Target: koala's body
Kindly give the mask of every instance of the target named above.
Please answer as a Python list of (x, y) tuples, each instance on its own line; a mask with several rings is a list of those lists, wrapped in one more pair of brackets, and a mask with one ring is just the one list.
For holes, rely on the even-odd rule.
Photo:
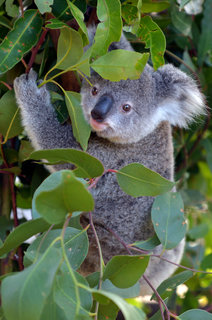
[[(204, 113), (204, 105), (203, 98), (194, 81), (185, 74), (171, 65), (164, 66), (155, 71), (148, 64), (139, 79), (113, 82), (103, 79), (93, 71), (90, 80), (92, 87), (84, 80), (81, 91), (82, 99), (82, 106), (86, 120), (90, 123), (94, 132), (90, 138), (87, 152), (101, 161), (106, 169), (119, 169), (132, 162), (138, 162), (157, 172), (169, 180), (174, 180), (174, 166), (171, 124), (183, 127), (197, 115)], [(101, 178), (96, 187), (92, 191), (95, 201), (95, 208), (93, 217), (101, 244), (105, 263), (114, 255), (127, 254), (122, 244), (101, 226), (105, 226), (115, 232), (122, 240), (128, 244), (141, 240), (145, 240), (154, 235), (150, 212), (154, 197), (142, 197), (134, 198), (124, 193), (120, 188), (113, 173), (107, 173)], [(61, 125), (58, 121), (53, 107), (50, 101), (50, 96), (45, 86), (38, 89), (35, 72), (31, 71), (28, 76), (23, 75), (16, 79), (14, 84), (17, 101), (21, 109), (23, 124), (30, 138), (35, 149), (72, 148), (80, 149), (74, 138), (70, 124)], [(166, 262), (157, 258), (152, 257), (145, 274), (155, 288), (175, 271), (175, 265)], [(94, 236), (89, 232), (90, 246), (88, 256), (80, 271), (86, 274), (98, 270), (99, 264), (98, 253)], [(184, 239), (176, 248), (165, 252), (162, 256), (176, 263), (180, 262), (184, 247)], [(121, 42), (112, 44), (111, 49), (122, 49), (133, 50), (122, 35)], [(141, 295), (151, 294), (151, 288), (141, 278)], [(153, 252), (157, 254), (161, 253), (163, 247), (159, 246)], [(55, 170), (60, 168), (55, 166)]]

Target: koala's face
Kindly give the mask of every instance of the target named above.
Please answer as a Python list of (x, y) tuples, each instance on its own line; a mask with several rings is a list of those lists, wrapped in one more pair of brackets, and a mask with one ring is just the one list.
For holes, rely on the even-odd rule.
[(116, 143), (132, 143), (140, 140), (152, 131), (152, 125), (151, 116), (155, 108), (155, 86), (150, 72), (144, 71), (140, 79), (136, 80), (129, 80), (117, 82), (112, 82), (102, 79), (98, 74), (93, 73), (90, 79), (89, 79), (93, 86), (91, 86), (84, 80), (81, 91), (83, 112), (86, 119), (98, 136), (109, 140)]

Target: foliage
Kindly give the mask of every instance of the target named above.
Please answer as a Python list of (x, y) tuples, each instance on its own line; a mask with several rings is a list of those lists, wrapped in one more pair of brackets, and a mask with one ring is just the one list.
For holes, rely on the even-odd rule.
[[(188, 224), (187, 245), (180, 272), (162, 283), (152, 297), (160, 302), (161, 310), (150, 319), (164, 319), (163, 306), (168, 318), (183, 319), (212, 319), (211, 275), (206, 273), (212, 269), (212, 127), (209, 116), (202, 120), (201, 130), (196, 122), (189, 131), (173, 130), (176, 162), (176, 183), (174, 184), (140, 164), (132, 163), (121, 169), (105, 172), (102, 163), (86, 153), (91, 128), (85, 122), (80, 105), (79, 83), (81, 78), (90, 78), (90, 66), (104, 78), (113, 81), (139, 78), (147, 61), (156, 69), (166, 62), (173, 63), (195, 78), (200, 85), (210, 105), (212, 101), (212, 37), (211, 28), (212, 5), (211, 0), (205, 0), (199, 14), (188, 15), (193, 0), (170, 1), (134, 0), (79, 0), (73, 1), (67, 0), (29, 1), (27, 7), (19, 0), (19, 7), (10, 0), (0, 0), (0, 134), (1, 140), (0, 163), (0, 239), (2, 308), (0, 312), (0, 318), (8, 320), (38, 319), (115, 319), (119, 309), (127, 320), (145, 319), (150, 312), (147, 306), (141, 305), (134, 299), (139, 293), (138, 281), (147, 267), (151, 250), (161, 243), (165, 249), (174, 248), (186, 234), (186, 223)], [(95, 203), (89, 190), (108, 172), (115, 174), (120, 187), (132, 197), (144, 196), (157, 196), (151, 212), (156, 235), (145, 241), (126, 245), (126, 255), (113, 257), (105, 267), (99, 246), (101, 264), (100, 273), (94, 273), (85, 278), (77, 272), (86, 257), (88, 250), (87, 228), (83, 229), (78, 220), (82, 211), (91, 212)], [(76, 141), (80, 142), (83, 152), (71, 149), (37, 151), (32, 153), (33, 149), (22, 127), (12, 88), (14, 78), (29, 71), (32, 66), (43, 80), (40, 86), (46, 83), (55, 84), (62, 92), (64, 97), (56, 92), (51, 93), (59, 119), (62, 124), (70, 116)], [(111, 43), (120, 39), (122, 30), (127, 31), (126, 35), (135, 47), (136, 52), (121, 50), (107, 52)], [(41, 163), (50, 164), (69, 162), (74, 165), (74, 170), (63, 170), (49, 175)], [(84, 17), (89, 25), (99, 20), (94, 44), (86, 51), (82, 48), (88, 44), (88, 35)], [(29, 209), (33, 209), (33, 219), (17, 218), (17, 208)], [(188, 290), (182, 299), (175, 287), (185, 282)], [(30, 244), (25, 241), (38, 234), (37, 238)], [(140, 255), (131, 256), (132, 250), (140, 250)], [(175, 184), (178, 189), (177, 193), (169, 192)], [(90, 225), (94, 227), (90, 212)], [(43, 160), (39, 164), (31, 160)]]

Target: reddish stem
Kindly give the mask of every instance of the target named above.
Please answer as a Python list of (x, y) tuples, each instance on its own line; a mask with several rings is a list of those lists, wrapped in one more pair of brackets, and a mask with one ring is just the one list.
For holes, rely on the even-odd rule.
[(44, 29), (42, 34), (38, 42), (34, 48), (33, 47), (32, 52), (30, 60), (28, 64), (28, 66), (26, 70), (26, 73), (30, 73), (29, 72), (35, 60), (35, 58), (37, 54), (38, 51), (45, 40), (46, 34), (48, 33), (49, 29), (45, 28), (47, 29)]
[(12, 87), (10, 85), (3, 81), (0, 81), (0, 83), (1, 83), (6, 86), (9, 90), (12, 90)]
[(22, 0), (19, 0), (19, 4), (21, 11), (22, 17), (24, 17), (24, 11), (23, 4)]

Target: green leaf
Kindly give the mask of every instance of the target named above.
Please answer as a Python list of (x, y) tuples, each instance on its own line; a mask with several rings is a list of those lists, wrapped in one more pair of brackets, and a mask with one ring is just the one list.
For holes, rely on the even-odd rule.
[(136, 282), (133, 286), (126, 288), (118, 288), (117, 286), (113, 285), (111, 281), (107, 279), (104, 281), (103, 281), (101, 289), (107, 291), (107, 292), (111, 292), (118, 295), (119, 296), (125, 299), (130, 298), (136, 297), (140, 295), (140, 286), (139, 282)]
[(69, 91), (65, 91), (65, 98), (66, 104), (72, 123), (72, 127), (74, 136), (81, 146), (84, 151), (87, 149), (88, 142), (90, 135), (91, 131), (91, 127), (85, 119), (83, 113), (81, 105), (81, 95), (78, 93)]
[(35, 3), (38, 8), (38, 10), (39, 10), (41, 14), (43, 14), (47, 12), (51, 12), (52, 10), (51, 6), (52, 6), (54, 1), (52, 0), (44, 0), (46, 1), (40, 0), (35, 0)]
[(186, 223), (184, 215), (184, 205), (180, 193), (176, 192), (176, 193), (169, 192), (169, 193), (164, 194), (157, 197), (156, 198), (153, 204), (151, 213), (153, 225), (156, 233), (164, 248), (165, 249), (170, 249), (175, 248), (184, 237), (186, 232)]
[[(163, 281), (157, 289), (157, 291), (162, 298), (164, 298), (168, 293), (168, 297), (170, 295), (177, 286), (185, 282), (193, 276), (193, 272), (188, 270), (186, 271), (184, 271), (172, 277), (167, 279), (168, 280)], [(156, 298), (155, 294), (153, 294), (151, 298), (151, 300)], [(168, 292), (164, 292), (167, 290), (168, 288)]]
[(82, 39), (79, 33), (76, 31), (68, 27), (64, 27), (66, 28), (62, 28), (60, 32), (60, 36), (58, 41), (57, 54), (57, 62), (54, 68), (58, 68), (63, 70), (70, 69), (79, 61), (83, 54), (83, 46)]
[(208, 254), (210, 255), (205, 256), (201, 263), (201, 268), (204, 270), (208, 269), (212, 269), (212, 253)]
[(80, 9), (73, 3), (71, 1), (67, 0), (67, 3), (71, 12), (73, 16), (77, 22), (80, 28), (84, 35), (85, 41), (84, 40), (84, 45), (88, 44), (89, 42), (87, 29), (84, 22), (84, 15)]
[(11, 23), (9, 19), (3, 16), (0, 16), (0, 25), (1, 25), (9, 29), (11, 29)]
[(170, 11), (171, 15), (172, 23), (176, 29), (182, 33), (186, 36), (191, 36), (191, 29), (192, 21), (192, 17), (188, 15), (184, 12), (179, 12), (179, 8), (173, 3), (173, 4)]
[(92, 55), (95, 58), (102, 55), (106, 54), (109, 46), (112, 42), (117, 42), (120, 40), (122, 29), (121, 8), (119, 0), (98, 0), (97, 7), (97, 13), (98, 19), (102, 22), (98, 24), (94, 40)]
[(166, 40), (164, 35), (162, 31), (159, 27), (152, 19), (150, 16), (145, 16), (140, 19), (139, 26), (136, 26), (133, 31), (141, 40), (145, 42), (146, 45), (145, 48), (150, 48), (151, 57), (153, 64), (154, 69), (157, 70), (160, 66), (164, 65), (164, 55), (166, 47)]
[(14, 94), (14, 91), (7, 91), (2, 97), (0, 100), (0, 131), (6, 139), (6, 140), (16, 136), (21, 133), (23, 129), (21, 125), (21, 122), (20, 111), (18, 110)]
[(47, 27), (50, 29), (58, 29), (62, 28), (67, 27), (67, 24), (57, 19), (54, 18), (47, 21)]
[(19, 161), (23, 162), (24, 160), (28, 158), (31, 153), (32, 153), (34, 149), (31, 144), (30, 141), (25, 140), (21, 140), (21, 144), (19, 150)]
[(61, 262), (62, 256), (59, 250), (51, 246), (37, 262), (23, 271), (4, 279), (2, 283), (2, 303), (5, 316), (7, 320), (39, 320), (47, 298), (51, 291), (51, 288), (58, 268)]
[(5, 4), (5, 8), (8, 15), (8, 16), (13, 17), (13, 18), (18, 16), (19, 12), (19, 9), (17, 5), (13, 4), (14, 0), (6, 0)]
[(174, 187), (174, 183), (164, 178), (157, 173), (138, 163), (131, 163), (123, 168), (117, 172), (117, 179), (118, 183), (124, 192), (134, 197), (145, 196), (153, 196), (164, 193), (168, 191)]
[[(87, 282), (81, 275), (74, 271), (74, 275), (76, 279), (74, 282), (66, 266), (65, 271), (60, 275), (57, 276), (56, 281), (56, 286), (54, 292), (54, 298), (55, 302), (64, 312), (67, 320), (73, 320), (77, 319), (76, 316), (80, 316), (82, 315), (89, 316), (89, 312), (92, 306), (92, 296), (90, 292), (89, 293), (89, 288)], [(79, 298), (77, 297), (76, 292), (77, 286), (75, 282), (77, 279), (77, 282), (82, 284), (88, 288), (88, 290), (83, 289), (78, 287), (79, 293)], [(77, 312), (77, 303), (81, 305)], [(71, 314), (70, 312), (71, 309)]]
[(196, 226), (195, 226), (188, 231), (188, 236), (192, 239), (194, 240), (205, 237), (205, 235), (209, 232), (210, 228), (209, 228), (208, 224), (204, 223), (202, 223), (200, 224)]
[(202, 143), (206, 151), (206, 159), (209, 167), (212, 173), (212, 140), (206, 139), (202, 141)]
[(198, 309), (193, 309), (185, 312), (179, 316), (179, 320), (208, 320), (212, 320), (212, 314), (207, 312), (207, 311), (202, 310)]
[(114, 256), (108, 263), (105, 268), (103, 276), (103, 280), (108, 279), (116, 286), (119, 288), (127, 288), (132, 286), (138, 281), (145, 271), (147, 267), (149, 260), (149, 256)]
[(160, 244), (160, 242), (157, 236), (158, 235), (154, 235), (154, 236), (144, 241), (138, 241), (132, 244), (132, 246), (135, 246), (143, 250), (147, 250), (148, 251), (153, 249)]
[(13, 249), (18, 247), (20, 245), (25, 241), (34, 235), (39, 234), (37, 233), (43, 232), (49, 229), (50, 226), (44, 219), (40, 218), (38, 219), (32, 220), (21, 224), (12, 231), (7, 237), (4, 243), (0, 248), (0, 256), (4, 254), (5, 253), (7, 253)]
[(201, 34), (199, 38), (198, 47), (198, 63), (201, 67), (206, 57), (207, 53), (211, 54), (212, 52), (212, 33), (210, 32), (212, 28), (212, 18), (211, 20), (212, 12), (211, 0), (206, 0), (204, 3), (203, 20), (202, 18), (201, 25)]
[(6, 172), (4, 173), (8, 172), (12, 173), (16, 175), (20, 175), (21, 173), (21, 168), (20, 168), (16, 166), (9, 168), (1, 168), (1, 171), (5, 172), (4, 171)]
[(71, 163), (77, 166), (78, 168), (74, 170), (75, 175), (82, 178), (92, 178), (97, 177), (102, 175), (104, 171), (104, 168), (102, 164), (99, 160), (85, 152), (79, 150), (71, 149), (50, 149), (46, 150), (41, 150), (33, 152), (28, 159), (32, 159), (37, 160), (45, 159), (50, 163), (58, 163), (60, 162)]
[(159, 12), (166, 10), (170, 5), (169, 1), (157, 1), (157, 2), (146, 0), (142, 0), (142, 4), (141, 11), (142, 13), (146, 13)]
[[(52, 12), (55, 17), (61, 21), (70, 21), (73, 17), (70, 11), (70, 9), (68, 5), (67, 0), (54, 0), (54, 2), (52, 8)], [(85, 12), (87, 8), (87, 5), (85, 0), (76, 0), (74, 1), (73, 1), (75, 5), (76, 6), (83, 12)]]
[[(81, 264), (84, 260), (87, 255), (88, 249), (88, 241), (86, 232), (83, 229), (82, 231), (71, 227), (67, 227), (65, 233), (64, 238), (64, 242), (67, 256), (72, 268), (76, 270), (80, 267)], [(54, 240), (61, 235), (61, 228), (56, 230), (52, 230), (38, 237), (27, 249), (25, 253), (25, 257), (27, 264), (32, 263), (37, 259), (42, 256)], [(56, 242), (54, 246), (56, 248), (61, 248), (61, 242)]]
[[(109, 52), (103, 56), (99, 58), (91, 64), (91, 67), (105, 79), (112, 81), (117, 81), (131, 79), (138, 79), (140, 76), (147, 62), (149, 57), (148, 53), (141, 54), (137, 52), (119, 49), (117, 50), (113, 50)], [(130, 65), (129, 63), (130, 60)]]
[(76, 211), (92, 211), (94, 207), (94, 202), (93, 198), (91, 194), (86, 188), (83, 183), (76, 178), (73, 172), (69, 170), (61, 170), (50, 175), (39, 187), (36, 191), (33, 197), (32, 207), (33, 211), (35, 211), (46, 220), (49, 224), (54, 224), (63, 222), (67, 214), (72, 213)]
[(41, 31), (42, 25), (42, 19), (38, 11), (39, 10), (28, 10), (24, 13), (24, 17), (19, 18), (15, 23), (13, 28), (7, 35), (3, 41), (0, 46), (0, 74), (5, 72), (10, 69), (22, 59), (25, 53), (26, 53), (35, 45), (38, 40)]
[(146, 318), (146, 316), (142, 310), (129, 304), (124, 300), (117, 295), (116, 294), (107, 292), (108, 291), (98, 290), (92, 289), (91, 293), (92, 292), (95, 299), (101, 303), (99, 304), (105, 303), (103, 304), (108, 304), (110, 300), (117, 305), (120, 310), (121, 310), (125, 320), (145, 320)]

